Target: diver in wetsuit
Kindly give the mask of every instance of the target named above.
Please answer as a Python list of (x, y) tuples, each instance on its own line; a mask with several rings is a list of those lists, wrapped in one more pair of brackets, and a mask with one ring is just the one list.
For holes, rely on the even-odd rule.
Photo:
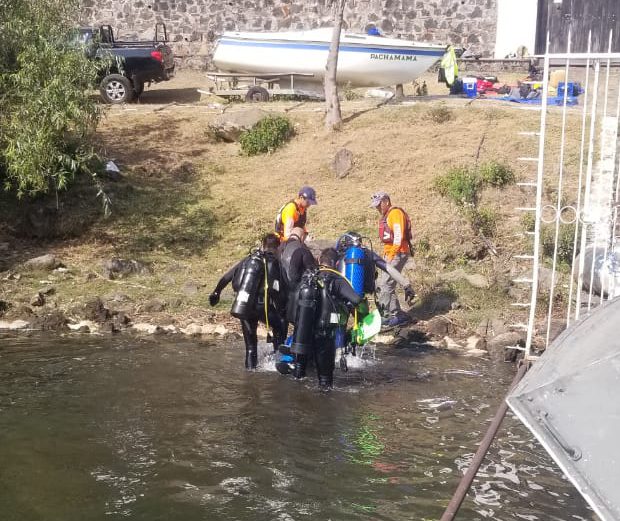
[(273, 342), (274, 350), (285, 341), (287, 330), (287, 323), (284, 317), (286, 295), (282, 293), (280, 267), (276, 254), (280, 239), (274, 234), (268, 234), (263, 238), (261, 249), (254, 250), (244, 259), (231, 268), (219, 281), (215, 289), (209, 296), (210, 305), (214, 306), (219, 302), (221, 292), (230, 282), (236, 294), (231, 310), (231, 314), (240, 320), (246, 349), (245, 365), (246, 369), (254, 369), (257, 365), (257, 330), (258, 322), (263, 322), (271, 329), (272, 335), (268, 335), (267, 341)]
[[(293, 340), (290, 352), (294, 355), (293, 374), (297, 379), (305, 376), (307, 363), (310, 358), (314, 358), (320, 388), (325, 389), (333, 388), (333, 373), (335, 365), (336, 347), (336, 331), (346, 325), (351, 310), (362, 302), (362, 298), (345, 278), (335, 269), (339, 254), (335, 249), (329, 248), (322, 251), (319, 261), (319, 268), (306, 270), (303, 275), (296, 295), (294, 308), (295, 314)], [(277, 367), (280, 372), (289, 373), (290, 367), (280, 363)]]
[(306, 233), (304, 229), (299, 227), (294, 227), (290, 233), (288, 240), (280, 245), (278, 252), (281, 270), (281, 278), (287, 298), (286, 315), (288, 322), (294, 322), (295, 318), (295, 310), (294, 305), (295, 295), (303, 273), (308, 269), (316, 268), (317, 264), (316, 260), (309, 249), (305, 244)]

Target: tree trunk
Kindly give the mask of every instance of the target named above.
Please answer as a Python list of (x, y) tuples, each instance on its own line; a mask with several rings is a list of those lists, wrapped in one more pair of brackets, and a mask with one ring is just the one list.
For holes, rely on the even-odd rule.
[(343, 20), (343, 14), (346, 0), (333, 0), (334, 20), (334, 27), (326, 67), (326, 72), (324, 82), (324, 87), (326, 102), (326, 114), (325, 125), (328, 130), (338, 130), (342, 124), (342, 118), (336, 80), (340, 38)]

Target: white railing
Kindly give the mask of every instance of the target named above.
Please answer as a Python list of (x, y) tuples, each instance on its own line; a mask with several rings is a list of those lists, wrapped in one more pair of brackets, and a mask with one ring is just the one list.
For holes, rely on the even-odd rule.
[[(531, 274), (527, 271), (517, 280), (531, 284), (531, 298), (529, 304), (525, 302), (515, 305), (529, 308), (525, 349), (525, 358), (534, 359), (535, 348), (546, 348), (551, 340), (552, 322), (561, 318), (568, 325), (605, 301), (620, 294), (620, 248), (618, 232), (618, 205), (620, 201), (619, 148), (618, 130), (620, 119), (620, 70), (614, 67), (620, 62), (620, 53), (611, 53), (612, 36), (610, 32), (608, 52), (590, 53), (590, 42), (586, 53), (572, 53), (570, 33), (566, 53), (544, 54), (540, 127), (539, 132), (527, 131), (518, 134), (538, 137), (538, 157), (521, 158), (536, 165), (536, 180), (529, 179), (519, 184), (524, 190), (535, 188), (535, 201), (519, 210), (533, 212), (535, 216), (532, 251), (516, 257), (532, 264)], [(562, 226), (573, 224), (574, 228), (569, 281), (565, 269), (559, 273), (559, 250)], [(549, 107), (547, 96), (551, 67), (564, 71), (564, 93), (559, 107)], [(543, 224), (553, 229), (553, 253), (550, 259), (542, 259), (541, 238)], [(547, 302), (542, 302), (538, 278), (544, 262), (551, 268)], [(584, 87), (577, 107), (569, 106), (569, 84), (578, 82)], [(560, 132), (550, 136), (548, 130), (551, 122)], [(565, 300), (558, 303), (559, 289), (565, 289)], [(553, 196), (545, 195), (545, 187), (553, 186)], [(575, 168), (575, 156), (579, 164)], [(561, 280), (563, 288), (557, 288)]]

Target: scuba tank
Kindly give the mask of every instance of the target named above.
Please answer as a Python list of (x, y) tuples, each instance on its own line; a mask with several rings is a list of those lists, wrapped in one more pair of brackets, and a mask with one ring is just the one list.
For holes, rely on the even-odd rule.
[[(320, 303), (315, 326), (317, 330), (322, 331), (339, 328), (346, 325), (346, 318), (349, 316), (345, 309), (344, 313), (342, 307), (334, 299), (331, 293), (332, 289), (330, 277), (335, 276), (319, 269), (320, 276), (319, 291)], [(337, 277), (342, 275), (334, 275)]]
[(317, 274), (315, 270), (311, 272), (306, 272), (303, 276), (298, 291), (298, 299), (295, 320), (295, 329), (293, 335), (293, 340), (291, 348), (291, 352), (301, 355), (305, 355), (311, 351), (314, 343), (315, 326), (317, 309), (320, 297), (320, 293), (317, 283)]
[(244, 263), (243, 271), (236, 296), (231, 308), (231, 315), (237, 318), (242, 319), (250, 318), (256, 314), (256, 303), (258, 294), (264, 275), (264, 262), (263, 253), (258, 250), (254, 250)]
[(362, 237), (355, 232), (348, 232), (340, 238), (337, 243), (337, 248), (343, 256), (342, 265), (343, 274), (351, 284), (354, 290), (362, 297), (365, 291), (365, 274), (366, 254), (362, 245)]

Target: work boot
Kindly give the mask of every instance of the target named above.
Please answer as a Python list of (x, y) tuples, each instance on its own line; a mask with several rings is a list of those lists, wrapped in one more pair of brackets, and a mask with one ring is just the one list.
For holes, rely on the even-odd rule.
[(245, 364), (245, 368), (248, 370), (256, 369), (257, 365), (257, 351), (255, 350), (246, 350)]
[(411, 322), (411, 317), (402, 311), (398, 311), (393, 315), (382, 320), (382, 331), (390, 330), (394, 328), (403, 326)]

